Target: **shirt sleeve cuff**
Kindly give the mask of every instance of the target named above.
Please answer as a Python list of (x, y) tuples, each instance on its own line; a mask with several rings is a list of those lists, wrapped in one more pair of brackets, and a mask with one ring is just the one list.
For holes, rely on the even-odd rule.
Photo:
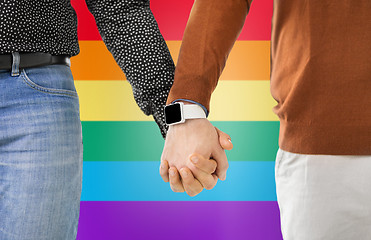
[(199, 103), (192, 100), (184, 99), (177, 99), (171, 102), (172, 104), (179, 101), (183, 101), (193, 103), (198, 105), (203, 108), (203, 109), (205, 112), (207, 118), (209, 114), (209, 112), (205, 106)]

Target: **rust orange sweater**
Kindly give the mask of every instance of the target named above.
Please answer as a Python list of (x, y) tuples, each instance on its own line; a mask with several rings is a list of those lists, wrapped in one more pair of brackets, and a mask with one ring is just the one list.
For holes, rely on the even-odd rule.
[[(280, 130), (279, 145), (281, 149), (291, 152), (307, 154), (356, 155), (371, 155), (371, 0), (306, 0), (275, 0), (272, 24), (271, 55), (271, 93), (277, 103), (273, 110), (280, 118)], [(189, 99), (199, 102), (208, 108), (211, 95), (216, 86), (230, 51), (242, 28), (251, 2), (244, 0), (195, 0), (185, 32), (175, 73), (175, 81), (168, 98), (168, 103), (176, 99)]]

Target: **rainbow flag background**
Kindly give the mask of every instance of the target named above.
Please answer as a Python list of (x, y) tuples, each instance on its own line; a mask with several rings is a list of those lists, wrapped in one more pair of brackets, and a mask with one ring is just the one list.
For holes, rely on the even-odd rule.
[[(261, 0), (253, 2), (243, 30), (230, 55), (225, 69), (215, 92), (212, 97), (210, 119), (214, 125), (231, 135), (235, 148), (227, 154), (230, 164), (226, 181), (220, 181), (213, 190), (205, 190), (197, 196), (192, 198), (183, 193), (173, 193), (168, 183), (163, 182), (158, 172), (160, 158), (164, 142), (152, 118), (144, 115), (136, 105), (128, 82), (101, 40), (93, 18), (87, 9), (84, 0), (71, 0), (79, 19), (79, 37), (81, 52), (77, 57), (72, 58), (72, 68), (79, 97), (83, 134), (84, 151), (83, 184), (78, 235), (78, 240), (151, 239), (172, 240), (237, 240), (241, 239), (266, 240), (282, 239), (280, 231), (279, 213), (276, 197), (274, 175), (274, 162), (278, 144), (279, 122), (271, 109), (276, 104), (270, 94), (270, 29), (273, 5), (272, 0)], [(151, 8), (157, 20), (162, 33), (176, 62), (183, 33), (193, 2), (192, 0), (151, 0)]]

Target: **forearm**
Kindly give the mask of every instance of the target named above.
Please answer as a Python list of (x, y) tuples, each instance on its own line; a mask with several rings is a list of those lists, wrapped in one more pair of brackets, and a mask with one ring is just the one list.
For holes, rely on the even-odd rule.
[(160, 32), (156, 21), (150, 9), (149, 0), (117, 0), (113, 1), (99, 0), (86, 0), (88, 7), (95, 18), (98, 29), (107, 48), (111, 53), (118, 64), (125, 74), (127, 79), (132, 86), (134, 97), (138, 105), (146, 115), (153, 115), (161, 130), (162, 135), (165, 136), (167, 129), (164, 119), (163, 108), (165, 105), (168, 94), (173, 82), (174, 70), (174, 64), (166, 44)]
[(244, 0), (196, 0), (192, 9), (184, 34), (175, 74), (174, 83), (166, 103), (170, 103), (177, 99), (189, 99), (198, 102), (203, 105), (209, 110), (209, 103), (211, 95), (215, 88), (226, 62), (228, 56), (243, 26), (248, 10), (248, 2)]

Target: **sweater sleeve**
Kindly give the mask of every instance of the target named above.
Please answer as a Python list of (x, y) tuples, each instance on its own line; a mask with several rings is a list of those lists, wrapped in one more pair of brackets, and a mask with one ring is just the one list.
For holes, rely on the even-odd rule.
[(238, 36), (242, 29), (249, 7), (251, 0), (195, 0), (183, 37), (182, 43), (175, 72), (174, 82), (166, 103), (170, 103), (177, 99), (188, 99), (199, 103), (205, 106), (209, 111), (209, 104), (212, 92), (213, 92), (224, 67), (228, 56)]
[(156, 21), (151, 11), (149, 0), (86, 0), (89, 11), (93, 14), (100, 34), (107, 48), (111, 53), (118, 64), (125, 74), (127, 79), (131, 85), (136, 102), (142, 111), (147, 115), (152, 115), (160, 129), (164, 138), (166, 136), (167, 128), (164, 118), (164, 108), (169, 91), (172, 85), (175, 67), (167, 46), (160, 32)]

